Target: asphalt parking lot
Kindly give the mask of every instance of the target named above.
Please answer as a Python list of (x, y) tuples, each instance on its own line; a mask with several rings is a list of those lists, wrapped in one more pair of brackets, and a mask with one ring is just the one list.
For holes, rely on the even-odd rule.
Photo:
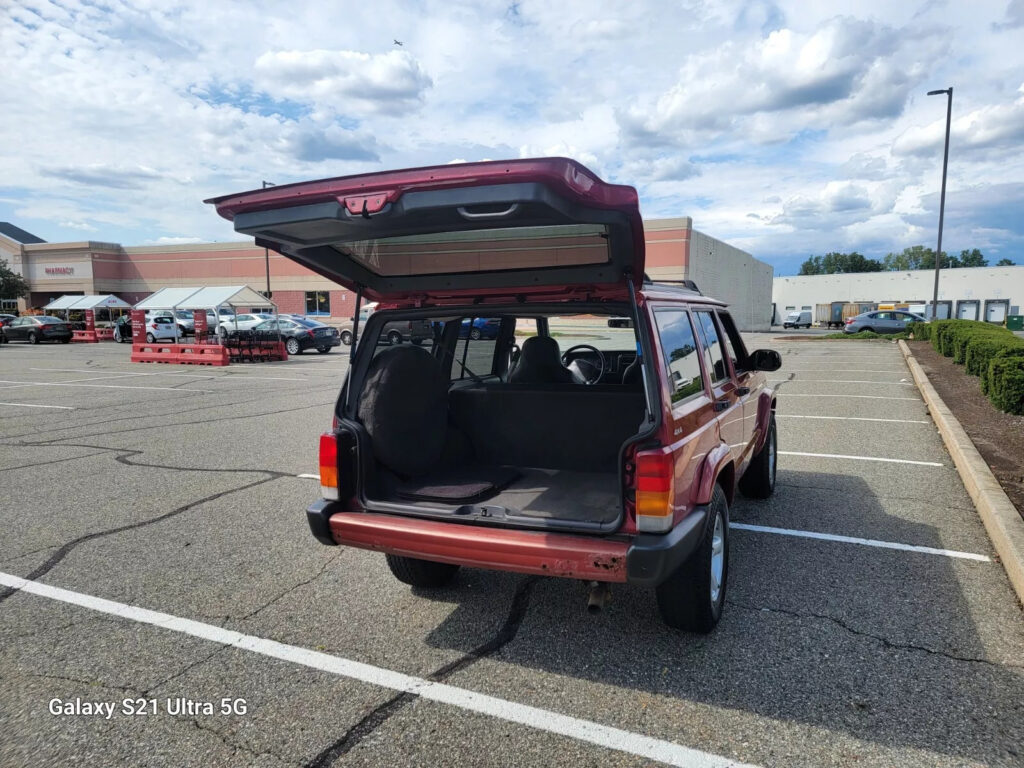
[[(776, 333), (749, 341), (780, 350), (779, 477), (774, 499), (734, 504), (728, 607), (716, 632), (703, 638), (666, 629), (658, 619), (653, 593), (617, 586), (605, 613), (587, 615), (583, 584), (492, 572), (463, 570), (453, 587), (434, 593), (412, 591), (392, 578), (380, 555), (315, 543), (305, 526), (304, 506), (317, 496), (316, 436), (327, 428), (348, 355), (303, 355), (285, 363), (207, 368), (129, 364), (127, 347), (112, 344), (57, 346), (7, 345), (0, 350), (0, 573), (0, 766), (125, 765), (172, 766), (614, 765), (943, 766), (1024, 764), (1024, 624), (1019, 605), (895, 344), (789, 340)], [(114, 715), (51, 714), (54, 700), (116, 703)], [(124, 700), (156, 701), (157, 714), (124, 714)], [(215, 712), (193, 711), (179, 700), (213, 704)]]

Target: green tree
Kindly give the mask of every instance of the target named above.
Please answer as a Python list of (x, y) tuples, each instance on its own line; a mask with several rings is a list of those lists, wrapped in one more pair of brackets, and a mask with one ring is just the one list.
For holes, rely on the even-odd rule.
[(799, 275), (815, 275), (824, 274), (821, 256), (810, 256), (801, 266)]
[(822, 256), (811, 256), (801, 265), (800, 275), (876, 272), (884, 269), (883, 264), (877, 260), (867, 258), (856, 252), (847, 253), (835, 252), (830, 252)]
[(997, 262), (995, 266), (1015, 266), (1015, 262), (1008, 258), (1002, 258)]
[(976, 248), (969, 250), (962, 250), (960, 254), (958, 267), (984, 267), (988, 266), (988, 261), (978, 249)]
[(22, 276), (14, 272), (9, 266), (6, 260), (0, 258), (0, 297), (10, 299), (21, 298), (28, 294), (28, 285)]

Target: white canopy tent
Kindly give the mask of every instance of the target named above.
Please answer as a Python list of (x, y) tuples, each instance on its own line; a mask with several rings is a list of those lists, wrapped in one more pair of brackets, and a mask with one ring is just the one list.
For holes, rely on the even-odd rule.
[(181, 310), (204, 310), (212, 312), (219, 324), (220, 311), (221, 307), (230, 307), (236, 315), (236, 307), (259, 307), (270, 306), (276, 318), (277, 312), (276, 304), (262, 294), (246, 285), (238, 286), (213, 286), (161, 289), (142, 301), (135, 305), (134, 309), (147, 311), (166, 310), (174, 311)]
[[(71, 311), (100, 310), (108, 310), (107, 318), (96, 316), (95, 320), (105, 327), (107, 322), (113, 322), (113, 317), (109, 316), (109, 310), (125, 310), (130, 309), (131, 305), (113, 294), (103, 295), (66, 295), (46, 305), (43, 309), (48, 312), (63, 312), (64, 320), (71, 320), (70, 315)], [(81, 321), (81, 316), (77, 319)]]

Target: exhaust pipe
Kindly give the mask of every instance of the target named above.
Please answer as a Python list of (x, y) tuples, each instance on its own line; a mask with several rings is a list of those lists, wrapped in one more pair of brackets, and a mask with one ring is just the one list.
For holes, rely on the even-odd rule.
[(590, 589), (588, 599), (587, 608), (588, 614), (595, 615), (601, 612), (604, 608), (610, 597), (610, 591), (609, 584), (605, 582), (590, 581), (589, 585)]

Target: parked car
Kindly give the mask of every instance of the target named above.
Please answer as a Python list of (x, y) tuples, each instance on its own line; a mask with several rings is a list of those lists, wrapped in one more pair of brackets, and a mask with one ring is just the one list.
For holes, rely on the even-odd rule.
[[(497, 340), (484, 343), (445, 331), (432, 350), (411, 345), (360, 345), (320, 445), (321, 499), (306, 509), (311, 531), (320, 542), (381, 551), (396, 578), (423, 590), (446, 586), (463, 565), (592, 581), (591, 604), (599, 608), (610, 582), (653, 587), (661, 615), (673, 627), (708, 633), (722, 616), (729, 571), (729, 508), (736, 491), (765, 499), (775, 488), (776, 454), (775, 395), (762, 371), (778, 370), (782, 359), (775, 350), (748, 351), (724, 304), (688, 288), (644, 283), (643, 227), (635, 188), (605, 183), (573, 160), (550, 158), (441, 166), (290, 185), (270, 203), (259, 191), (211, 200), (240, 233), (255, 237), (350, 289), (393, 307), (370, 314), (365, 333), (377, 337), (389, 322), (419, 319), (429, 323), (476, 317), (485, 301), (488, 317), (501, 319)], [(544, 319), (576, 314), (633, 318), (634, 336), (620, 351), (578, 345), (562, 351)], [(526, 340), (515, 362), (516, 325), (538, 333)]]
[(497, 337), (501, 322), (500, 318), (466, 318), (462, 320), (459, 335), (460, 339), (468, 337), (472, 339), (496, 339)]
[[(425, 341), (433, 338), (433, 330), (430, 322), (423, 320), (394, 320), (377, 329), (378, 343), (385, 343), (391, 345), (396, 345), (409, 341), (416, 345), (420, 345)], [(341, 340), (346, 346), (351, 345), (353, 337), (354, 325), (352, 320), (341, 322), (339, 329)], [(360, 335), (365, 325), (369, 314), (360, 313)]]
[(8, 323), (4, 324), (0, 330), (6, 342), (17, 341), (25, 341), (32, 344), (48, 341), (67, 343), (71, 341), (73, 334), (66, 321), (57, 317), (41, 315), (16, 317)]
[(331, 349), (341, 343), (339, 331), (336, 329), (314, 320), (291, 317), (280, 317), (276, 319), (266, 320), (254, 326), (251, 330), (255, 332), (279, 332), (285, 344), (286, 351), (290, 355), (297, 355), (308, 349), (313, 348), (322, 354), (328, 353)]
[(799, 328), (801, 327), (810, 328), (812, 324), (812, 316), (811, 311), (807, 310), (789, 312), (783, 323), (783, 328)]
[[(0, 330), (12, 321), (18, 317), (16, 315), (3, 313), (0, 316)], [(6, 340), (1, 330), (0, 331), (0, 343), (4, 343)]]
[(913, 322), (928, 322), (923, 316), (899, 310), (883, 310), (864, 313), (847, 319), (844, 329), (844, 333), (855, 333), (866, 330), (881, 334), (898, 333), (905, 331), (908, 323)]
[(121, 315), (114, 324), (113, 338), (116, 343), (126, 343), (132, 341), (133, 331), (130, 315)]
[(168, 312), (147, 313), (145, 323), (145, 340), (149, 343), (162, 340), (176, 340), (182, 336), (181, 330), (172, 314)]
[(221, 335), (238, 330), (248, 330), (254, 328), (264, 322), (273, 318), (273, 315), (253, 314), (246, 313), (221, 317), (220, 324), (217, 329)]

